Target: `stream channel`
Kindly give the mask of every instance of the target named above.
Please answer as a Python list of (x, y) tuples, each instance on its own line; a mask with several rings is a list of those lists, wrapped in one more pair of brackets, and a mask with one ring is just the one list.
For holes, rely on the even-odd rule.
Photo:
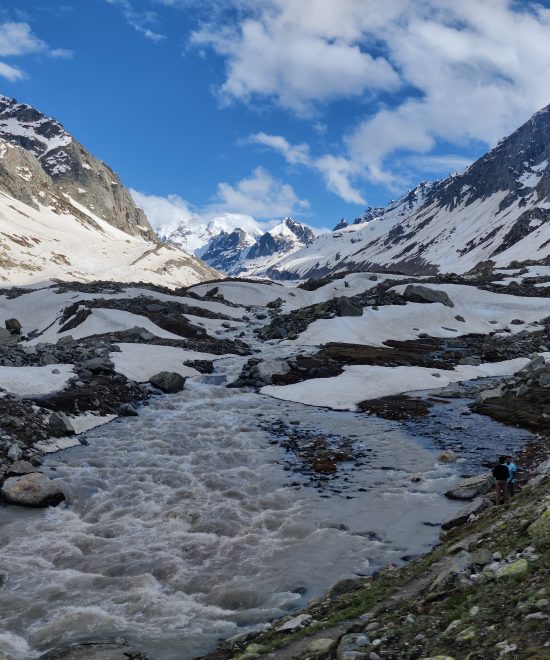
[[(464, 470), (463, 464), (443, 465), (436, 460), (441, 447), (459, 443), (472, 462), (480, 438), (484, 438), (478, 463), (465, 472), (480, 472), (480, 463), (504, 448), (515, 450), (529, 438), (524, 431), (506, 428), (478, 415), (461, 418), (454, 404), (439, 407), (422, 429), (350, 412), (338, 412), (275, 400), (257, 393), (224, 387), (225, 375), (233, 375), (240, 364), (231, 358), (217, 362), (215, 375), (190, 378), (181, 394), (153, 397), (137, 418), (122, 418), (85, 434), (88, 444), (47, 456), (44, 471), (64, 484), (69, 495), (67, 503), (44, 511), (7, 506), (0, 507), (0, 574), (4, 575), (0, 596), (0, 651), (11, 660), (29, 660), (54, 647), (85, 640), (121, 636), (156, 660), (186, 660), (212, 649), (220, 639), (268, 625), (269, 621), (301, 607), (342, 578), (368, 574), (387, 564), (420, 554), (437, 542), (440, 521), (462, 505), (442, 496)], [(276, 436), (282, 422), (329, 439), (347, 439), (363, 457), (360, 462), (345, 462), (325, 488), (315, 487), (293, 462)]]

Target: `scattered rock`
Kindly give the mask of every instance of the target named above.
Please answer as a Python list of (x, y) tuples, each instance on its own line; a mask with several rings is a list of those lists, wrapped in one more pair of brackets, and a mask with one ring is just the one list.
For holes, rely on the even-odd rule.
[(146, 654), (127, 646), (126, 641), (120, 638), (110, 640), (95, 640), (88, 643), (64, 646), (50, 651), (40, 656), (37, 660), (149, 660), (149, 656)]
[(325, 638), (321, 638), (315, 640), (310, 643), (308, 647), (308, 651), (314, 653), (326, 653), (330, 651), (336, 643), (335, 639)]
[(20, 460), (22, 456), (22, 450), (21, 448), (18, 444), (14, 443), (12, 444), (11, 444), (7, 453), (7, 456), (11, 461), (16, 462)]
[(468, 641), (474, 638), (478, 634), (474, 626), (469, 626), (458, 634), (456, 638), (456, 642), (461, 642)]
[(21, 338), (17, 335), (14, 335), (8, 330), (0, 327), (0, 346), (7, 347), (13, 347), (17, 345)]
[(493, 561), (493, 554), (485, 548), (479, 548), (472, 553), (472, 563), (474, 566), (478, 566), (482, 567), (489, 564)]
[(492, 501), (487, 498), (481, 497), (476, 497), (471, 503), (448, 518), (443, 522), (441, 526), (444, 530), (448, 530), (460, 525), (466, 523), (471, 516), (477, 515), (493, 505)]
[(278, 631), (285, 632), (293, 631), (306, 626), (310, 624), (313, 620), (311, 616), (305, 614), (301, 614), (287, 621), (277, 628)]
[(533, 542), (538, 545), (546, 544), (550, 544), (550, 507), (547, 507), (539, 517), (529, 527), (527, 531)]
[(119, 406), (118, 411), (118, 415), (125, 417), (138, 416), (138, 413), (133, 404), (129, 403), (124, 403)]
[(336, 298), (338, 312), (338, 316), (342, 317), (357, 316), (362, 316), (363, 312), (362, 308), (359, 307), (350, 302), (348, 298), (344, 297)]
[(29, 461), (23, 460), (16, 460), (13, 464), (9, 466), (7, 474), (10, 476), (17, 476), (32, 473), (37, 471), (35, 466), (32, 465)]
[(451, 463), (456, 462), (457, 458), (456, 454), (451, 450), (445, 450), (439, 455), (438, 460), (443, 463)]
[(367, 651), (367, 647), (371, 646), (371, 641), (367, 635), (359, 633), (344, 635), (340, 640), (336, 654), (337, 660), (351, 660), (355, 659), (368, 658)]

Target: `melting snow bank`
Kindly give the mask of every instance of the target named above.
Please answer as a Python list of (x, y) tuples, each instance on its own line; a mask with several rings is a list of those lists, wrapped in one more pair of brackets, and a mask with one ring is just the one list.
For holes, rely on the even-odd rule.
[(45, 395), (62, 390), (66, 387), (70, 378), (74, 376), (72, 364), (57, 364), (46, 366), (30, 366), (12, 367), (0, 366), (0, 392), (3, 390), (21, 396), (34, 396)]
[(510, 375), (520, 370), (528, 364), (529, 358), (518, 358), (499, 362), (482, 364), (478, 366), (457, 365), (453, 370), (446, 370), (404, 366), (396, 367), (385, 367), (369, 365), (355, 365), (347, 366), (341, 375), (331, 378), (317, 378), (286, 386), (266, 386), (261, 389), (261, 393), (280, 399), (311, 405), (324, 406), (337, 410), (354, 410), (357, 404), (364, 400), (414, 391), (442, 388), (450, 383), (488, 377)]

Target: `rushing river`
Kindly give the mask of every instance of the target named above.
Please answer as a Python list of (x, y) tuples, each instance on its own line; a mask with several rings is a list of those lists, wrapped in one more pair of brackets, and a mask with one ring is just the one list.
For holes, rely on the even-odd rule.
[[(0, 594), (0, 650), (11, 660), (28, 660), (55, 646), (86, 639), (122, 636), (158, 660), (186, 660), (212, 648), (218, 640), (258, 626), (307, 602), (341, 578), (368, 573), (382, 565), (426, 550), (437, 539), (437, 523), (459, 506), (440, 495), (456, 479), (455, 468), (438, 465), (436, 450), (391, 422), (278, 401), (257, 394), (221, 387), (223, 372), (236, 368), (232, 360), (218, 362), (219, 376), (191, 378), (182, 394), (153, 398), (137, 418), (124, 418), (85, 434), (89, 444), (52, 455), (46, 462), (46, 469), (65, 484), (70, 495), (68, 503), (48, 511), (0, 508), (0, 572), (6, 575)], [(360, 468), (348, 463), (338, 478), (341, 493), (328, 493), (309, 486), (287, 467), (284, 448), (274, 443), (269, 424), (299, 420), (299, 427), (325, 436), (350, 438), (368, 458)]]

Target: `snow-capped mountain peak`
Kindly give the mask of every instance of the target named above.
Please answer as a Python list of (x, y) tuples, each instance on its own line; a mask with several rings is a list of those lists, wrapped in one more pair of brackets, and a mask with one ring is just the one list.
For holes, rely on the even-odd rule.
[(66, 146), (72, 142), (72, 138), (59, 122), (52, 118), (48, 117), (29, 105), (19, 103), (14, 99), (0, 95), (0, 137), (12, 144), (20, 146), (34, 154), (37, 158), (41, 159), (54, 150)]

